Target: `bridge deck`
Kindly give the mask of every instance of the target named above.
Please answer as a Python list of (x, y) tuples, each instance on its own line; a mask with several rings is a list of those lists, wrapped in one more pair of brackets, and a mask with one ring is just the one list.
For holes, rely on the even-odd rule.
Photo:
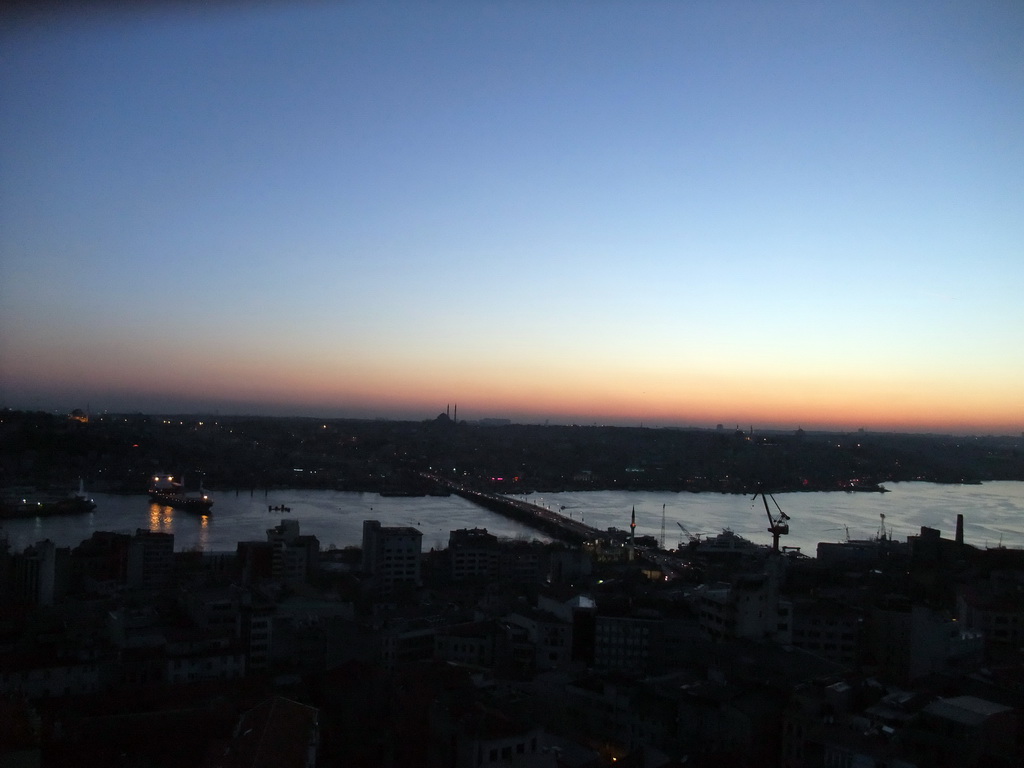
[(598, 539), (604, 532), (561, 514), (539, 506), (503, 495), (473, 490), (438, 477), (430, 477), (434, 481), (444, 485), (457, 495), (496, 513), (501, 514), (545, 533), (557, 539), (577, 544)]
[(597, 540), (603, 532), (560, 514), (527, 502), (496, 494), (465, 490), (454, 490), (456, 494), (493, 511), (532, 527), (559, 539), (575, 543)]

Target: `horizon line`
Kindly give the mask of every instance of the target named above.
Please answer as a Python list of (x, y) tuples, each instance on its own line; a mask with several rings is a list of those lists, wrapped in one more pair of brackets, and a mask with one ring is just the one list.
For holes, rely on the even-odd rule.
[[(574, 420), (563, 417), (536, 417), (537, 420), (520, 420), (513, 417), (489, 415), (474, 419), (450, 420), (453, 424), (482, 425), (486, 422), (505, 422), (500, 426), (520, 426), (637, 429), (739, 433), (745, 435), (768, 434), (806, 434), (873, 435), (939, 437), (995, 437), (1024, 440), (1024, 430), (999, 432), (979, 430), (959, 432), (941, 428), (920, 429), (871, 427), (787, 426), (772, 425), (759, 427), (755, 424), (727, 426), (725, 421), (712, 426), (689, 423), (670, 424), (639, 421), (634, 424), (623, 423), (622, 418), (611, 423), (594, 419)], [(114, 416), (142, 416), (158, 418), (205, 417), (226, 418), (279, 419), (295, 419), (329, 421), (384, 422), (401, 422), (420, 423), (436, 421), (447, 414), (443, 409), (434, 417), (419, 417), (395, 415), (333, 415), (294, 413), (261, 413), (257, 411), (208, 409), (182, 409), (154, 410), (105, 408), (95, 411), (95, 415)], [(92, 418), (93, 412), (88, 408), (65, 408), (19, 407), (2, 405), (0, 411), (70, 415), (76, 410), (83, 411)]]

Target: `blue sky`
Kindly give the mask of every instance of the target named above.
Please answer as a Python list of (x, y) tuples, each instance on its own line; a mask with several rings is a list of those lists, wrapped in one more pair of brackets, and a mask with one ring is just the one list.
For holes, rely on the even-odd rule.
[(1024, 6), (1016, 2), (924, 3), (585, 2), (298, 3), (157, 4), (142, 12), (95, 5), (5, 17), (0, 50), (0, 372), (4, 403), (14, 407), (227, 411), (430, 417), (455, 400), (467, 418), (701, 425), (737, 421), (776, 425), (1020, 432), (1024, 427), (1024, 308)]

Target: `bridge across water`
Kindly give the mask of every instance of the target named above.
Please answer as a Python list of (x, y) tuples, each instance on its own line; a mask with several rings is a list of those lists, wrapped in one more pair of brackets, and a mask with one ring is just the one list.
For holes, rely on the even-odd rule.
[(579, 544), (606, 536), (606, 532), (597, 529), (559, 513), (525, 501), (502, 495), (469, 489), (463, 486), (432, 475), (430, 479), (450, 489), (453, 493), (493, 512), (503, 515), (563, 541)]
[(466, 489), (452, 488), (454, 493), (493, 512), (498, 513), (543, 532), (557, 539), (577, 544), (595, 540), (607, 534), (602, 531), (548, 509), (523, 501), (500, 495)]

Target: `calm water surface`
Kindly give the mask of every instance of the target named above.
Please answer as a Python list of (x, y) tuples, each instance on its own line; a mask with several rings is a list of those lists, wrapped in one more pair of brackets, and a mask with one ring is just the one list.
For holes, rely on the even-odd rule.
[[(265, 540), (266, 530), (284, 519), (299, 520), (301, 532), (316, 535), (322, 548), (360, 545), (362, 520), (375, 518), (385, 525), (411, 525), (422, 531), (424, 549), (446, 547), (449, 530), (480, 526), (502, 537), (548, 540), (541, 534), (457, 497), (381, 497), (375, 494), (287, 490), (265, 493), (209, 492), (215, 503), (212, 514), (206, 516), (151, 504), (147, 496), (93, 495), (98, 508), (88, 515), (4, 521), (2, 528), (14, 552), (47, 538), (62, 546), (75, 546), (96, 531), (135, 532), (138, 528), (173, 533), (176, 549), (233, 550), (239, 540)], [(786, 493), (774, 495), (781, 509), (790, 516), (791, 534), (780, 541), (812, 555), (818, 542), (854, 538), (868, 538), (878, 533), (883, 513), (886, 526), (899, 541), (918, 533), (922, 525), (937, 528), (952, 538), (958, 512), (965, 515), (965, 541), (979, 547), (1002, 545), (1024, 549), (1024, 482), (993, 482), (966, 486), (919, 483), (887, 483), (890, 493)], [(768, 544), (767, 519), (761, 500), (739, 495), (650, 492), (596, 491), (529, 495), (528, 501), (554, 509), (599, 529), (628, 529), (631, 509), (636, 508), (637, 533), (660, 537), (664, 507), (666, 546), (676, 546), (682, 535), (679, 523), (695, 534), (716, 534), (726, 527), (756, 542)], [(290, 512), (268, 511), (268, 506), (289, 506)]]
[[(818, 542), (866, 538), (878, 535), (884, 513), (886, 528), (897, 541), (919, 533), (922, 526), (937, 528), (950, 538), (954, 536), (957, 514), (964, 514), (965, 541), (978, 547), (997, 546), (1024, 548), (1024, 482), (992, 482), (979, 485), (944, 485), (910, 482), (885, 484), (890, 493), (845, 492), (783, 493), (773, 495), (780, 509), (790, 516), (790, 534), (779, 539), (781, 545), (797, 546), (812, 556)], [(716, 534), (726, 527), (756, 542), (771, 544), (763, 501), (742, 495), (606, 491), (600, 492), (530, 495), (529, 501), (558, 510), (597, 528), (617, 527), (628, 530), (630, 511), (636, 505), (637, 534), (660, 536), (664, 504), (666, 546), (676, 546), (683, 535), (678, 523), (694, 534)], [(774, 516), (779, 510), (768, 500)]]

